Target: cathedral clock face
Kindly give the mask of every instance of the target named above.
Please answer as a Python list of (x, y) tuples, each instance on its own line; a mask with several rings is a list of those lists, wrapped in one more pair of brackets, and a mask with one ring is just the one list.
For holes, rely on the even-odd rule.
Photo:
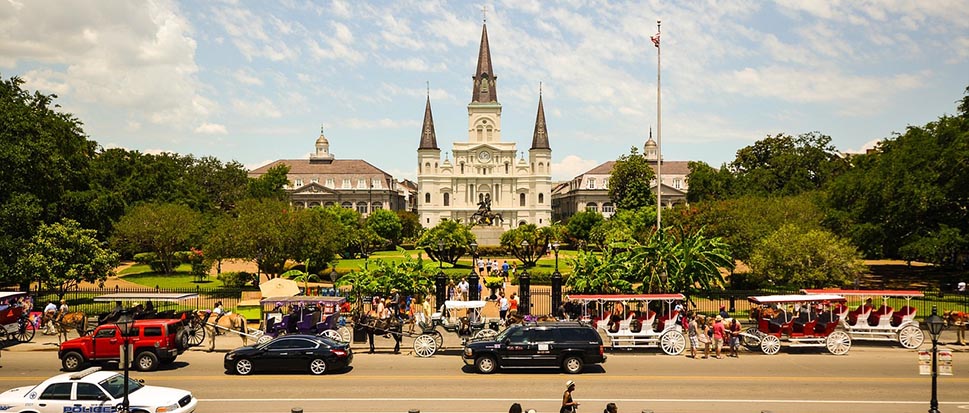
[(491, 160), (491, 153), (486, 151), (482, 151), (478, 153), (478, 160), (481, 162), (487, 162)]

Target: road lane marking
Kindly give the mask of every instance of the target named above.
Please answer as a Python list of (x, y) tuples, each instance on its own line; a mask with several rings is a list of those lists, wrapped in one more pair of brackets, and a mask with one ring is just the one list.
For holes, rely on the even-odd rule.
[[(843, 404), (862, 404), (869, 405), (892, 404), (926, 404), (925, 400), (847, 400), (775, 399), (671, 399), (613, 398), (605, 399), (583, 398), (584, 402), (617, 402), (640, 403), (658, 402), (665, 403), (784, 403)], [(521, 401), (522, 398), (375, 398), (289, 398), (219, 399), (197, 399), (201, 402), (226, 403), (282, 402), (479, 402), (498, 402)], [(557, 398), (549, 398), (545, 399), (527, 399), (528, 402), (551, 402), (562, 401)], [(969, 403), (969, 401), (940, 401), (940, 404), (951, 405), (961, 405)]]
[[(747, 381), (765, 381), (828, 382), (835, 378), (828, 376), (807, 377), (803, 376), (687, 376), (607, 375), (583, 375), (582, 380), (587, 382), (623, 380), (638, 381), (705, 381), (709, 382), (724, 381), (738, 382)], [(370, 381), (399, 380), (419, 378), (427, 380), (438, 380), (453, 381), (459, 379), (493, 382), (494, 376), (472, 375), (461, 376), (427, 375), (358, 376), (340, 375), (317, 377), (307, 376), (300, 379), (315, 379), (321, 381)], [(292, 380), (293, 376), (285, 375), (241, 376), (221, 375), (191, 376), (187, 375), (167, 376), (138, 375), (138, 379), (143, 379), (147, 382), (154, 381), (183, 381), (188, 380), (211, 381), (259, 381)], [(869, 383), (873, 382), (888, 383), (920, 383), (930, 381), (929, 377), (915, 376), (917, 377), (837, 377), (836, 381)], [(527, 381), (557, 379), (565, 375), (549, 374), (512, 374), (503, 377), (509, 380), (521, 379)], [(0, 381), (46, 381), (50, 376), (28, 377), (24, 376), (0, 377)], [(947, 378), (946, 383), (969, 383), (969, 378)]]

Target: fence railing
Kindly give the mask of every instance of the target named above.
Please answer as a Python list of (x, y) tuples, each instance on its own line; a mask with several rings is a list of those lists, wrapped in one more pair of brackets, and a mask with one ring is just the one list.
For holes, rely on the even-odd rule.
[[(198, 296), (176, 303), (152, 303), (157, 310), (174, 309), (210, 309), (220, 300), (226, 308), (233, 308), (246, 298), (259, 296), (258, 291), (253, 289), (224, 288), (183, 288), (179, 289), (165, 288), (116, 288), (73, 289), (62, 292), (58, 290), (38, 290), (30, 292), (34, 303), (34, 311), (41, 311), (48, 302), (58, 303), (61, 298), (65, 299), (72, 311), (82, 311), (92, 314), (108, 312), (115, 306), (112, 302), (94, 302), (95, 297), (112, 293), (194, 293)], [(746, 297), (777, 294), (801, 294), (796, 290), (774, 289), (757, 290), (735, 290), (711, 291), (689, 296), (687, 302), (688, 307), (704, 314), (717, 314), (722, 306), (731, 316), (746, 318), (751, 307)], [(969, 295), (965, 292), (942, 292), (938, 290), (923, 291), (925, 296), (913, 298), (909, 301), (902, 297), (889, 297), (884, 303), (896, 309), (908, 305), (918, 308), (918, 318), (926, 317), (932, 305), (938, 306), (940, 313), (951, 310), (969, 312)], [(531, 315), (553, 314), (551, 288), (547, 285), (532, 285), (530, 289), (531, 305)], [(347, 295), (347, 289), (317, 288), (309, 290), (311, 295)], [(848, 305), (852, 307), (862, 304), (864, 297), (848, 297)], [(878, 307), (884, 302), (881, 296), (872, 296), (873, 304)], [(569, 293), (568, 287), (563, 287), (563, 301)], [(490, 295), (486, 289), (483, 299)], [(440, 306), (434, 302), (435, 309)]]

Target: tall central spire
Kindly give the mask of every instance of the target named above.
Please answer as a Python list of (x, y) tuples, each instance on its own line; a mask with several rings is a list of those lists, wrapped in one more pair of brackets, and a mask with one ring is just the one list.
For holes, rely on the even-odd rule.
[(494, 73), (492, 64), (486, 24), (483, 25), (476, 72), (474, 76), (472, 99), (472, 103), (476, 102), (483, 103), (497, 103), (496, 81), (497, 77)]
[(547, 130), (542, 98), (540, 93), (538, 108), (532, 142), (530, 149), (551, 149), (549, 145)]
[(436, 136), (429, 98), (429, 91), (426, 103), (421, 139), (419, 149), (439, 149), (436, 140)]

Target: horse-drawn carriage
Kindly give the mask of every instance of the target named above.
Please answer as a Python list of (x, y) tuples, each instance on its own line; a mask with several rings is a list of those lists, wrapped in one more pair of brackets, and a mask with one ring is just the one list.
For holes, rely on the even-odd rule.
[(352, 337), (352, 332), (341, 318), (341, 307), (346, 301), (345, 297), (329, 296), (283, 296), (263, 298), (260, 302), (264, 313), (265, 334), (258, 338), (259, 343), (267, 342), (274, 337), (289, 334), (305, 334), (325, 336), (338, 341), (349, 342)]
[[(742, 334), (742, 340), (745, 346), (752, 350), (759, 347), (765, 354), (774, 355), (780, 350), (782, 340), (788, 342), (790, 347), (824, 347), (834, 355), (845, 355), (851, 347), (851, 337), (845, 332), (838, 329), (840, 317), (839, 313), (840, 305), (847, 300), (840, 295), (830, 294), (817, 294), (815, 295), (786, 295), (754, 296), (747, 298), (754, 306), (751, 311), (751, 318), (757, 323), (757, 327), (751, 327)], [(799, 308), (794, 311), (788, 311), (787, 305), (795, 305)]]
[[(583, 303), (583, 318), (590, 321), (592, 325), (605, 334), (610, 339), (610, 347), (614, 349), (653, 348), (660, 347), (667, 355), (677, 355), (682, 353), (687, 345), (682, 327), (677, 322), (679, 311), (675, 304), (686, 298), (681, 294), (623, 294), (621, 295), (568, 295), (569, 300)], [(595, 301), (602, 310), (599, 317), (589, 317), (588, 305)], [(648, 304), (653, 301), (660, 301), (663, 313), (659, 316)], [(638, 303), (639, 310), (625, 309), (628, 303)]]
[[(923, 292), (911, 290), (852, 290), (830, 289), (806, 289), (801, 291), (807, 294), (835, 294), (847, 297), (858, 297), (861, 302), (858, 308), (850, 311), (848, 306), (842, 305), (835, 309), (841, 319), (842, 325), (852, 340), (885, 341), (896, 341), (905, 348), (912, 349), (920, 347), (924, 340), (924, 335), (915, 317), (918, 310), (911, 305), (911, 298), (916, 297), (923, 297)], [(906, 305), (898, 309), (889, 306), (887, 300), (892, 297), (900, 297), (906, 299)], [(876, 309), (869, 301), (873, 297), (882, 297), (882, 305)]]
[(35, 330), (29, 321), (29, 313), (30, 309), (26, 304), (30, 300), (28, 294), (23, 292), (0, 292), (0, 340), (5, 336), (10, 340), (14, 340), (20, 342), (29, 342), (35, 334)]

